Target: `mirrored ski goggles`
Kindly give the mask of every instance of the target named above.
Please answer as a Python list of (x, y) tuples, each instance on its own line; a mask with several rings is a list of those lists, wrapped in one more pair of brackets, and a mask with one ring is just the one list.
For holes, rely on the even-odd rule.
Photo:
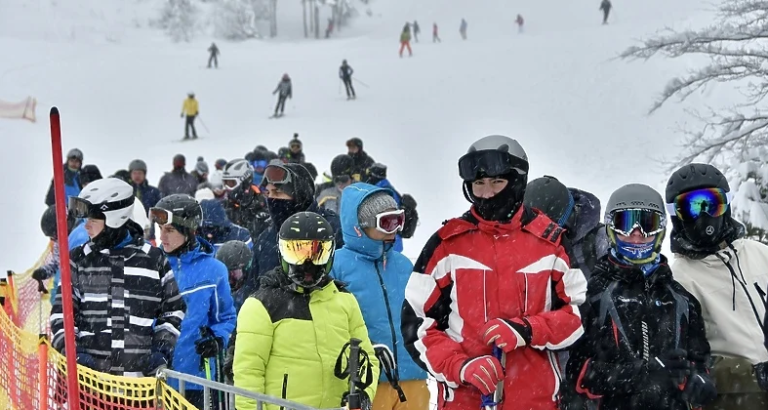
[(252, 162), (252, 167), (253, 165), (254, 169), (263, 169), (267, 167), (268, 165), (268, 161), (266, 160), (258, 160)]
[(528, 171), (528, 162), (507, 153), (494, 150), (485, 150), (473, 152), (466, 154), (460, 158), (458, 164), (460, 177), (465, 181), (473, 181), (479, 178), (486, 177), (493, 177), (506, 174), (513, 170), (520, 175), (526, 175)]
[(282, 258), (285, 262), (291, 265), (302, 265), (309, 261), (314, 265), (321, 266), (327, 264), (333, 254), (334, 248), (334, 242), (330, 240), (321, 241), (317, 240), (291, 240), (279, 239), (278, 244), (279, 251)]
[(180, 226), (194, 230), (198, 228), (198, 221), (180, 217), (181, 216), (174, 215), (172, 211), (160, 208), (152, 207), (149, 211), (150, 222), (157, 224), (162, 227), (169, 224)]
[(635, 229), (640, 229), (641, 234), (645, 237), (653, 236), (661, 232), (665, 229), (666, 219), (664, 215), (659, 212), (642, 209), (629, 209), (614, 212), (610, 217), (609, 226), (616, 233), (623, 236), (630, 236)]
[(279, 165), (270, 165), (266, 167), (264, 172), (263, 179), (267, 183), (275, 185), (286, 184), (290, 184), (292, 181), (292, 175), (290, 171), (286, 168)]
[(77, 197), (69, 197), (68, 211), (71, 216), (77, 219), (86, 218), (105, 219), (105, 212), (107, 212), (124, 209), (134, 204), (135, 199), (133, 196), (119, 201), (109, 202), (104, 202), (100, 204), (93, 204), (85, 199)]
[(390, 234), (402, 231), (405, 221), (405, 217), (404, 210), (400, 209), (400, 210), (389, 211), (377, 214), (376, 217), (376, 228), (377, 230), (386, 234)]
[(732, 197), (731, 193), (719, 188), (703, 188), (679, 194), (675, 199), (673, 203), (667, 204), (668, 212), (675, 215), (679, 218), (685, 220), (697, 220), (703, 212), (713, 217), (718, 217), (725, 214), (731, 201)]

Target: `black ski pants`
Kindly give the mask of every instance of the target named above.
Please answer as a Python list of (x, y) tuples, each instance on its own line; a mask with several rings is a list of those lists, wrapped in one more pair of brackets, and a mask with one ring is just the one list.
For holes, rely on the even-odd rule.
[(610, 13), (610, 9), (603, 9), (604, 18), (603, 19), (603, 24), (607, 24), (607, 21)]
[(209, 58), (208, 64), (208, 68), (211, 68), (212, 64), (213, 63), (217, 69), (218, 67), (218, 60), (217, 55), (212, 53)]
[(352, 79), (350, 78), (344, 78), (341, 80), (343, 80), (345, 87), (347, 95), (347, 97), (354, 97), (356, 96), (354, 88), (352, 83)]
[(194, 116), (186, 116), (185, 127), (185, 138), (189, 138), (190, 136), (190, 128), (194, 139), (198, 137), (196, 131), (194, 123), (196, 116), (197, 115), (192, 115)]
[(283, 95), (279, 95), (277, 103), (275, 109), (275, 115), (277, 115), (279, 110), (279, 114), (283, 114), (287, 97)]

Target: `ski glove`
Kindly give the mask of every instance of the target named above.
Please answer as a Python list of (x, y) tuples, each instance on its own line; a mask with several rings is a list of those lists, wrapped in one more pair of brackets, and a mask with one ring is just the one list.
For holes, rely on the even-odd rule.
[(759, 386), (763, 391), (768, 391), (768, 362), (761, 362), (753, 366), (755, 374)]
[(41, 267), (34, 270), (31, 276), (33, 280), (39, 281), (43, 281), (49, 279), (48, 272), (43, 268)]
[(687, 381), (683, 394), (683, 399), (694, 407), (700, 407), (710, 403), (717, 398), (717, 390), (715, 385), (709, 374), (694, 372)]
[(519, 347), (523, 347), (530, 343), (532, 336), (529, 323), (524, 319), (517, 319), (508, 320), (497, 318), (487, 322), (481, 331), (484, 343), (488, 345), (494, 344), (507, 354)]
[(462, 382), (469, 384), (479, 389), (483, 395), (489, 395), (495, 392), (498, 383), (504, 379), (504, 374), (501, 363), (494, 357), (490, 355), (484, 355), (467, 361), (462, 367), (460, 373), (460, 378)]
[(647, 364), (647, 369), (649, 374), (657, 374), (662, 373), (667, 375), (672, 379), (678, 381), (674, 384), (679, 384), (683, 379), (691, 373), (691, 362), (687, 359), (688, 354), (686, 350), (682, 349), (674, 349), (665, 352), (661, 355), (651, 358)]
[(195, 342), (195, 352), (203, 358), (209, 358), (216, 357), (220, 349), (223, 344), (223, 339), (218, 337), (213, 336), (212, 333), (207, 336), (199, 339)]
[[(365, 391), (358, 391), (360, 398), (360, 410), (371, 410), (372, 406), (372, 403), (368, 395)], [(348, 409), (348, 400), (349, 392), (345, 392), (342, 397), (341, 407)], [(350, 410), (355, 410), (354, 408)]]
[(157, 371), (168, 366), (168, 362), (166, 354), (156, 351), (149, 355), (145, 363), (142, 371), (145, 376), (150, 377), (154, 377), (157, 373)]
[(78, 364), (82, 366), (86, 367), (90, 369), (96, 370), (96, 362), (94, 357), (90, 354), (78, 351), (76, 359)]
[(379, 344), (374, 344), (373, 346), (375, 353), (375, 355), (384, 369), (388, 372), (393, 374), (396, 367), (396, 363), (392, 352), (387, 345)]

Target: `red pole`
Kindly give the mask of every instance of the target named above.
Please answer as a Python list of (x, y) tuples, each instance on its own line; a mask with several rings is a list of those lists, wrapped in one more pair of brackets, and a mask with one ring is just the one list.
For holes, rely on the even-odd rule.
[(71, 277), (67, 225), (67, 213), (65, 201), (64, 181), (60, 118), (58, 108), (52, 107), (50, 113), (51, 136), (54, 174), (54, 185), (56, 204), (58, 245), (60, 250), (61, 296), (63, 303), (63, 311), (65, 338), (65, 354), (67, 361), (67, 396), (68, 408), (75, 410), (80, 408), (79, 401), (79, 388), (78, 384), (76, 351), (72, 295), (73, 295)]

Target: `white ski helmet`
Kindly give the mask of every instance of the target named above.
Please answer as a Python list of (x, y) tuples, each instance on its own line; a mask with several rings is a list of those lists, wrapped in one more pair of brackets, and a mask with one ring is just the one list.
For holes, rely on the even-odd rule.
[(242, 185), (250, 186), (252, 184), (254, 169), (250, 162), (244, 159), (236, 159), (229, 162), (224, 168), (222, 178), (223, 184), (225, 185), (225, 189), (230, 190), (236, 189)]
[(70, 198), (69, 210), (77, 218), (88, 218), (105, 219), (106, 226), (112, 228), (118, 228), (124, 225), (133, 215), (135, 199), (133, 189), (130, 185), (120, 179), (112, 178), (106, 178), (89, 183), (77, 197)]

